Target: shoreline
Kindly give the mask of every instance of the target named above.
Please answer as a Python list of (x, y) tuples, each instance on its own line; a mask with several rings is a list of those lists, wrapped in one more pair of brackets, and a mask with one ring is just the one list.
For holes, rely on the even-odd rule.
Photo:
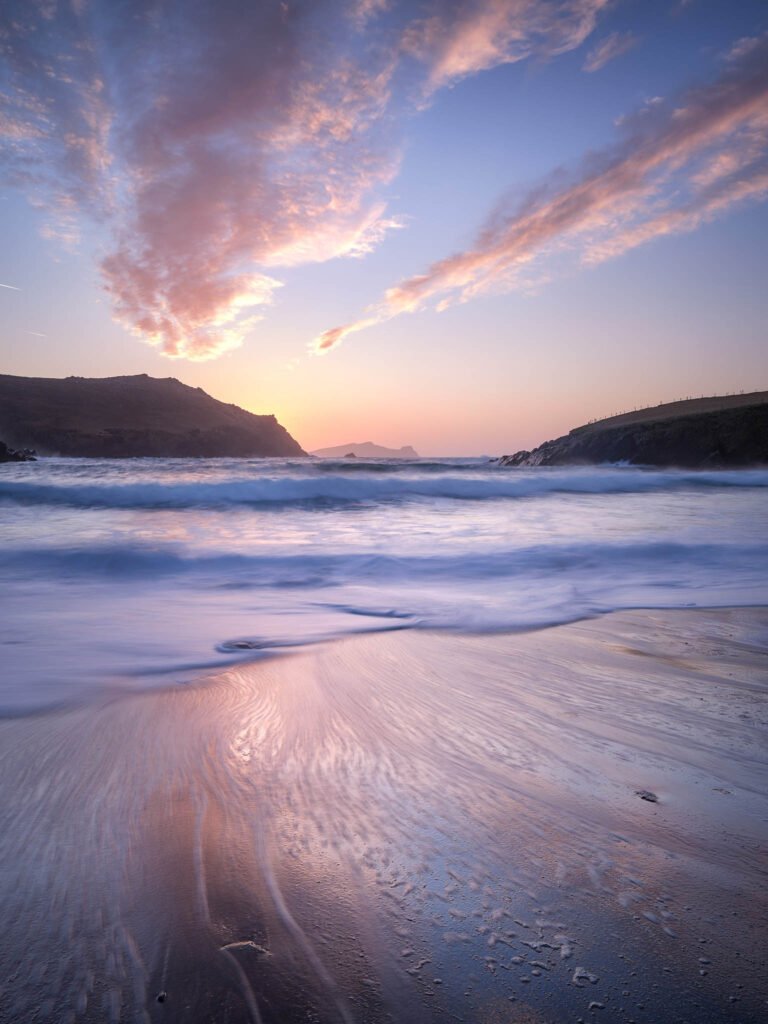
[(1, 910), (7, 926), (0, 944), (0, 1022), (28, 1019), (221, 1022), (270, 1021), (547, 1021), (586, 1020), (751, 1022), (764, 1013), (768, 992), (759, 952), (766, 942), (768, 813), (767, 698), (768, 608), (620, 612), (534, 632), (470, 635), (402, 630), (352, 637), (244, 666), (184, 687), (115, 697), (104, 704), (0, 721)]

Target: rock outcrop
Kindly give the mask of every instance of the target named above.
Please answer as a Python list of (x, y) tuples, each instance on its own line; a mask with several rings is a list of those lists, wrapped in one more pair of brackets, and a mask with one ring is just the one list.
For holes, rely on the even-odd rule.
[(24, 449), (18, 450), (8, 447), (4, 442), (0, 441), (0, 463), (11, 462), (23, 462), (36, 460), (36, 453), (30, 449)]
[(199, 388), (190, 387), (173, 378), (158, 379), (143, 375), (121, 377), (48, 379), (0, 375), (0, 435), (16, 448), (32, 448), (42, 455), (86, 457), (240, 457), (297, 456), (307, 454), (272, 415), (256, 415), (213, 398)]
[(768, 464), (768, 392), (756, 392), (751, 394), (684, 401), (626, 414), (576, 428), (563, 437), (548, 441), (532, 451), (520, 451), (499, 460), (500, 465), (516, 467), (569, 465), (625, 462), (629, 464), (661, 467), (704, 468), (744, 467)]

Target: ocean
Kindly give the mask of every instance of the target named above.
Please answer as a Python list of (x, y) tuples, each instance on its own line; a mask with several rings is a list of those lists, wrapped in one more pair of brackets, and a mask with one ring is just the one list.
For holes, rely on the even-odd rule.
[(408, 462), (292, 459), (217, 460), (89, 460), (45, 458), (35, 463), (3, 465), (0, 475), (0, 584), (2, 588), (0, 712), (7, 715), (101, 699), (117, 691), (177, 685), (236, 663), (276, 656), (297, 647), (356, 633), (407, 629), (478, 633), (530, 630), (597, 616), (616, 610), (768, 605), (768, 471), (663, 471), (629, 467), (507, 469), (480, 459), (439, 459)]

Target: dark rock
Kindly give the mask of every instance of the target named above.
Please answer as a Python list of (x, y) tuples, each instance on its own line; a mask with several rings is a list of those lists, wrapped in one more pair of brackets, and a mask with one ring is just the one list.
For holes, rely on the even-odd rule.
[(512, 455), (508, 455), (501, 457), (498, 461), (499, 465), (504, 466), (518, 466), (532, 464), (528, 461), (530, 458), (532, 453), (527, 450), (522, 450)]
[(350, 451), (344, 455), (345, 460), (346, 459), (356, 459), (357, 457), (354, 451)]
[(0, 463), (7, 462), (17, 462), (36, 461), (36, 452), (28, 448), (24, 448), (19, 450), (8, 447), (4, 442), (0, 441)]

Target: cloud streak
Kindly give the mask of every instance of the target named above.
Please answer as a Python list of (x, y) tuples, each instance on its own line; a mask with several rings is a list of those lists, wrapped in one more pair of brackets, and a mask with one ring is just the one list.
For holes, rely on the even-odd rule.
[(515, 63), (535, 55), (549, 58), (579, 47), (593, 30), (599, 15), (608, 5), (609, 0), (489, 0), (473, 3), (445, 1), (429, 17), (415, 20), (403, 33), (403, 49), (429, 68), (423, 87), (425, 97), (466, 77), (504, 64)]
[(594, 73), (601, 69), (613, 60), (624, 54), (634, 47), (639, 40), (632, 32), (620, 32), (616, 31), (599, 41), (588, 53), (583, 68), (587, 73)]
[(3, 175), (47, 212), (46, 235), (76, 245), (85, 213), (106, 227), (110, 243), (100, 267), (118, 320), (167, 356), (206, 360), (239, 345), (280, 292), (280, 268), (341, 257), (364, 257), (402, 222), (388, 210), (387, 190), (400, 168), (399, 125), (440, 89), (479, 71), (537, 54), (547, 58), (581, 45), (608, 0), (447, 0), (441, 4), (379, 0), (264, 0), (250, 4), (226, 0), (8, 0), (0, 14), (0, 135)]
[(339, 345), (347, 336), (399, 315), (433, 305), (438, 311), (485, 293), (522, 287), (533, 278), (547, 276), (569, 254), (585, 265), (600, 263), (659, 237), (692, 230), (741, 203), (763, 199), (768, 193), (768, 36), (742, 43), (718, 78), (679, 97), (676, 103), (653, 103), (622, 123), (622, 140), (616, 145), (591, 157), (569, 183), (545, 182), (520, 205), (502, 201), (479, 233), (471, 248), (437, 261), (425, 271), (387, 290), (382, 301), (359, 320), (325, 332), (311, 344), (315, 352), (324, 353)]

